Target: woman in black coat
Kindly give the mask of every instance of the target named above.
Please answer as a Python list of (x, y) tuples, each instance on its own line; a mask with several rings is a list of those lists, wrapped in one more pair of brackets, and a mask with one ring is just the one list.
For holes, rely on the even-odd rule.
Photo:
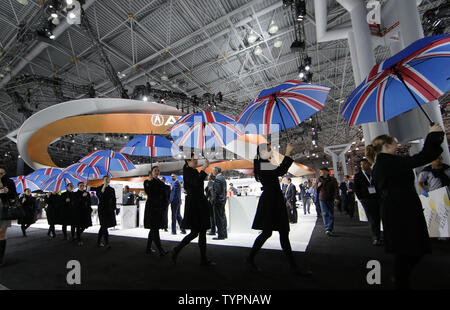
[[(97, 245), (101, 247), (105, 246), (110, 250), (108, 228), (116, 226), (116, 199), (115, 192), (114, 188), (109, 186), (111, 178), (107, 176), (103, 176), (103, 185), (96, 188), (97, 196), (99, 200), (98, 211), (98, 215), (101, 227), (100, 228), (98, 235)], [(102, 242), (102, 238), (104, 239), (104, 243)]]
[(13, 181), (6, 176), (6, 169), (0, 166), (0, 266), (2, 266), (4, 262), (4, 255), (6, 248), (7, 228), (11, 226), (11, 220), (1, 220), (2, 209), (4, 205), (14, 205), (17, 200), (17, 194), (15, 185)]
[(77, 186), (78, 186), (78, 190), (74, 193), (75, 207), (74, 218), (75, 216), (74, 223), (76, 226), (76, 234), (79, 247), (83, 244), (81, 240), (81, 235), (86, 228), (92, 226), (92, 222), (91, 215), (92, 211), (91, 204), (91, 199), (90, 195), (86, 190), (86, 184), (80, 181)]
[(204, 181), (207, 176), (205, 169), (210, 165), (207, 159), (202, 166), (202, 169), (199, 173), (196, 168), (198, 162), (193, 153), (190, 160), (186, 162), (183, 168), (184, 189), (186, 191), (184, 215), (182, 223), (182, 227), (185, 229), (190, 229), (191, 231), (172, 251), (171, 258), (175, 264), (178, 255), (181, 250), (194, 239), (198, 236), (199, 237), (198, 241), (201, 257), (201, 265), (206, 266), (211, 266), (216, 264), (206, 258), (206, 232), (210, 227), (209, 208), (207, 199), (204, 193)]
[(75, 205), (75, 193), (73, 192), (74, 186), (71, 182), (66, 185), (66, 191), (61, 194), (60, 220), (62, 225), (62, 229), (64, 237), (64, 240), (67, 240), (67, 226), (70, 225), (71, 227), (71, 240), (75, 242), (75, 227), (76, 223), (74, 223), (75, 219), (75, 214), (76, 210)]
[(45, 211), (46, 211), (47, 219), (49, 226), (48, 232), (47, 235), (51, 238), (55, 238), (56, 236), (55, 226), (58, 222), (58, 213), (60, 209), (61, 203), (61, 199), (60, 194), (59, 196), (57, 192), (48, 192), (45, 201), (47, 205)]
[(422, 151), (412, 156), (402, 156), (396, 155), (398, 145), (395, 138), (385, 135), (375, 138), (370, 145), (366, 147), (366, 156), (371, 163), (375, 162), (372, 172), (376, 190), (380, 194), (381, 214), (383, 224), (385, 248), (387, 252), (395, 254), (395, 281), (398, 289), (409, 288), (409, 279), (413, 268), (424, 255), (431, 252), (431, 248), (422, 205), (415, 188), (415, 180), (413, 169), (424, 165), (436, 159), (442, 152), (441, 144), (445, 136), (440, 125), (430, 126), (430, 132), (426, 138)]
[(167, 205), (167, 190), (168, 186), (163, 183), (159, 178), (160, 170), (158, 166), (153, 166), (151, 172), (150, 170), (148, 180), (144, 180), (144, 189), (147, 196), (144, 217), (144, 227), (149, 230), (146, 252), (148, 254), (152, 253), (151, 245), (153, 241), (162, 257), (168, 253), (162, 247), (159, 233), (159, 229), (163, 228), (165, 224), (164, 212)]
[(285, 175), (294, 161), (289, 157), (294, 147), (293, 143), (289, 143), (286, 148), (286, 154), (280, 166), (276, 167), (269, 162), (272, 155), (271, 144), (260, 144), (257, 148), (257, 154), (254, 163), (254, 171), (255, 179), (263, 185), (261, 196), (259, 200), (252, 228), (258, 230), (262, 230), (262, 232), (256, 239), (251, 250), (249, 255), (246, 260), (247, 264), (255, 271), (259, 271), (259, 268), (255, 265), (254, 259), (257, 253), (266, 241), (272, 235), (272, 231), (278, 231), (280, 235), (280, 243), (283, 250), (288, 257), (291, 269), (295, 275), (308, 276), (312, 274), (310, 271), (305, 271), (299, 268), (294, 259), (288, 235), (290, 230), (288, 214), (286, 209), (284, 196), (281, 190), (278, 177)]
[(26, 233), (26, 229), (28, 229), (32, 224), (36, 222), (36, 200), (31, 194), (31, 190), (27, 188), (24, 192), (24, 195), (19, 198), (22, 207), (25, 213), (26, 214), (22, 217), (18, 219), (18, 224), (22, 225), (21, 226), (21, 229), (24, 237), (27, 237)]

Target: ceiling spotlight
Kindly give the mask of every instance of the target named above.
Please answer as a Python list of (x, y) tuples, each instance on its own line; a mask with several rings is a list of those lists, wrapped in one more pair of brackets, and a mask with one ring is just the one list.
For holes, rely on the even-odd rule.
[(73, 0), (66, 0), (67, 5), (72, 5), (73, 4)]
[(149, 83), (151, 86), (155, 86), (158, 84), (154, 81), (150, 81)]
[(148, 101), (148, 97), (147, 96), (143, 96), (142, 100), (144, 101)]
[(71, 19), (75, 19), (76, 18), (76, 14), (72, 12), (71, 11), (68, 15), (69, 18)]
[(52, 19), (53, 18), (57, 18), (58, 16), (58, 14), (54, 12), (52, 13), (51, 14)]
[(128, 136), (126, 135), (125, 134), (124, 139), (128, 139)]
[(308, 65), (306, 65), (305, 68), (306, 71), (309, 71), (310, 70), (310, 66)]
[(105, 141), (109, 141), (111, 139), (109, 137), (105, 137)]
[(248, 35), (247, 40), (247, 41), (249, 44), (253, 44), (258, 38), (258, 37), (254, 31), (253, 31)]
[(280, 48), (282, 46), (283, 42), (279, 39), (277, 39), (274, 43), (274, 47), (276, 48)]
[(17, 2), (23, 5), (27, 5), (28, 4), (28, 0), (17, 0)]
[(75, 143), (75, 140), (73, 139), (70, 141), (73, 143)]
[(56, 38), (54, 34), (52, 34), (48, 37), (53, 40)]
[(274, 34), (278, 31), (279, 28), (278, 27), (273, 20), (270, 24), (269, 28), (268, 30), (269, 34), (273, 35)]
[(262, 48), (259, 46), (257, 46), (254, 51), (254, 55), (258, 55), (257, 56), (262, 54)]
[(303, 79), (305, 77), (305, 73), (302, 71), (298, 73), (300, 74), (298, 75), (300, 79)]
[(161, 75), (161, 80), (166, 81), (170, 80), (169, 79), (165, 72), (164, 72), (162, 76)]

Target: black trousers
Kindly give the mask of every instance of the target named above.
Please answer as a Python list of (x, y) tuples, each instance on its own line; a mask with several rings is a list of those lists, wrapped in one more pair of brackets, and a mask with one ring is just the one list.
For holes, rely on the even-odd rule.
[(288, 210), (289, 219), (290, 223), (297, 223), (298, 218), (297, 209), (294, 201), (286, 201), (287, 210)]
[(361, 203), (364, 209), (368, 219), (370, 230), (371, 228), (372, 235), (374, 239), (379, 240), (380, 238), (381, 214), (380, 207), (378, 199), (363, 199), (362, 198)]
[(55, 225), (53, 224), (52, 223), (49, 227), (47, 235), (50, 236), (51, 234), (54, 238), (56, 236)]
[(215, 222), (216, 222), (218, 238), (227, 238), (227, 221), (225, 211), (225, 201), (216, 201), (214, 202), (214, 206)]
[(206, 250), (206, 230), (199, 230), (191, 229), (191, 232), (182, 239), (182, 240), (174, 249), (175, 256), (177, 256), (182, 249), (198, 236), (198, 244), (200, 251), (201, 259), (202, 263), (207, 261)]
[(164, 207), (163, 212), (163, 220), (162, 218), (163, 225), (163, 229), (168, 229), (168, 209), (169, 205), (168, 205)]
[(162, 245), (161, 247), (161, 242), (159, 233), (159, 229), (150, 229), (148, 236), (147, 245), (147, 252), (150, 252), (151, 250), (151, 245), (153, 241), (159, 251), (159, 252), (163, 252)]
[(108, 245), (109, 243), (109, 237), (108, 228), (104, 226), (101, 226), (99, 231), (98, 233), (98, 237), (97, 244), (100, 244), (102, 238), (104, 239), (105, 245)]
[(182, 217), (180, 213), (180, 209), (181, 203), (171, 203), (172, 224), (171, 226), (172, 232), (172, 233), (176, 233), (176, 225), (178, 221), (178, 223), (182, 231), (184, 230), (182, 227)]
[(215, 216), (214, 207), (210, 201), (208, 200), (209, 209), (211, 229), (211, 233), (215, 234), (216, 232), (216, 225)]

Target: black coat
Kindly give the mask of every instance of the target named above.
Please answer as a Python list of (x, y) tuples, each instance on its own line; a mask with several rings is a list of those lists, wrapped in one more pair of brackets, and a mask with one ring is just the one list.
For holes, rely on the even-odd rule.
[(421, 202), (414, 185), (415, 179), (413, 169), (424, 165), (436, 159), (442, 152), (440, 145), (443, 140), (444, 133), (433, 132), (427, 135), (422, 151), (412, 156), (401, 156), (382, 153), (377, 155), (376, 162), (373, 168), (373, 174), (376, 190), (380, 194), (381, 213), (384, 231), (384, 238), (386, 251), (391, 253), (407, 255), (414, 255), (419, 256), (431, 252), (430, 244), (427, 227), (424, 216)]
[[(76, 216), (75, 198), (74, 194), (76, 193), (67, 191), (61, 194), (61, 202), (59, 216), (59, 223), (56, 224), (69, 225), (75, 225), (74, 220)], [(69, 199), (69, 201), (66, 200)]]
[(182, 225), (184, 229), (199, 230), (208, 230), (211, 226), (210, 222), (209, 207), (208, 201), (204, 193), (204, 181), (208, 175), (203, 170), (199, 172), (195, 169), (185, 165), (183, 168), (184, 188), (186, 192), (184, 216), (183, 218)]
[(354, 192), (359, 200), (362, 201), (370, 199), (378, 199), (379, 197), (378, 193), (372, 193), (374, 194), (369, 193), (368, 189), (370, 186), (374, 186), (374, 181), (375, 180), (371, 179), (372, 172), (368, 173), (366, 173), (371, 182), (366, 178), (362, 171), (361, 171), (354, 175)]
[(117, 225), (116, 220), (116, 200), (115, 191), (113, 187), (107, 186), (105, 189), (104, 193), (101, 192), (103, 185), (96, 188), (97, 197), (99, 198), (98, 213), (99, 220), (101, 226), (108, 227), (113, 227)]
[(6, 176), (3, 176), (1, 179), (3, 186), (8, 188), (8, 193), (4, 193), (0, 194), (0, 200), (1, 198), (3, 204), (7, 204), (14, 200), (17, 200), (17, 195), (16, 188), (14, 182)]
[(258, 203), (257, 209), (252, 227), (252, 229), (259, 230), (279, 231), (288, 232), (290, 229), (289, 224), (289, 220), (284, 197), (281, 189), (280, 188), (278, 177), (286, 174), (293, 161), (290, 157), (285, 156), (281, 164), (273, 170), (267, 170), (261, 169), (259, 175), (259, 180), (263, 186), (261, 196)]
[(45, 198), (45, 201), (47, 205), (46, 210), (47, 220), (49, 225), (54, 225), (60, 223), (59, 214), (62, 202), (61, 199), (60, 195), (51, 193), (50, 196)]
[(144, 227), (148, 229), (160, 229), (165, 227), (164, 218), (163, 213), (167, 212), (168, 200), (168, 191), (170, 192), (169, 186), (164, 184), (161, 180), (153, 178), (152, 180), (144, 180), (144, 189), (147, 195), (147, 199), (146, 204), (144, 215)]
[[(36, 210), (37, 212), (36, 204), (36, 200), (34, 197), (25, 195), (21, 197), (20, 198), (20, 203), (22, 207), (25, 212), (24, 216), (18, 219), (18, 224), (31, 224), (35, 223), (37, 219), (37, 215)], [(22, 202), (24, 198), (25, 198), (25, 202)]]
[[(73, 221), (73, 225), (78, 226), (82, 228), (87, 228), (92, 226), (92, 220), (91, 215), (92, 211), (91, 204), (91, 198), (88, 191), (82, 191), (78, 190), (74, 195), (75, 205), (75, 209)], [(86, 196), (82, 195), (86, 192)]]

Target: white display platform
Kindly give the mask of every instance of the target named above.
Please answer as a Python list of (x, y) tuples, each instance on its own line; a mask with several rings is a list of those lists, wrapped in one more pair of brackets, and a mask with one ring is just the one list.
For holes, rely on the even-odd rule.
[(121, 228), (124, 229), (136, 228), (137, 226), (136, 220), (137, 218), (137, 206), (135, 205), (122, 205), (121, 208), (120, 212), (121, 220)]
[(251, 229), (256, 210), (259, 197), (255, 196), (233, 196), (228, 198), (227, 204), (229, 212), (228, 221), (228, 229), (229, 233), (239, 233), (256, 234), (259, 232)]

